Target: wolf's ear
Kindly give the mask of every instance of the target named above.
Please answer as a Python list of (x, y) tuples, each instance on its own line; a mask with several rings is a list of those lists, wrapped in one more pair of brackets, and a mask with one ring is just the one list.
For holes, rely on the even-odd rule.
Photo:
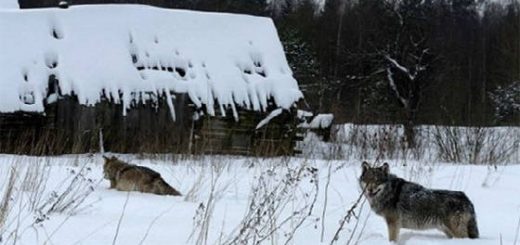
[(370, 167), (369, 163), (365, 161), (363, 161), (362, 166), (362, 170), (365, 171), (369, 169)]
[(102, 157), (103, 157), (105, 161), (108, 161), (110, 159), (108, 157), (103, 155)]
[(389, 172), (389, 165), (386, 161), (382, 166), (382, 170), (386, 173), (388, 174)]

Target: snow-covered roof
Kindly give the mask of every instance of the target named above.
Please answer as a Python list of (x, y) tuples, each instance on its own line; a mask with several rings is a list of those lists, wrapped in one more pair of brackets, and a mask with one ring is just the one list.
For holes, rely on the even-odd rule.
[(310, 123), (304, 122), (297, 126), (303, 128), (307, 128), (318, 129), (327, 128), (331, 126), (334, 118), (333, 114), (318, 114), (312, 119)]
[[(132, 99), (153, 99), (166, 91), (188, 94), (193, 103), (200, 107), (205, 103), (208, 114), (213, 115), (215, 100), (222, 107), (230, 106), (236, 116), (235, 104), (246, 109), (265, 110), (271, 96), (278, 107), (287, 108), (293, 105), (302, 95), (288, 65), (273, 22), (268, 18), (243, 15), (163, 9), (138, 5), (91, 5), (87, 6), (72, 6), (67, 9), (0, 10), (0, 112), (27, 111), (42, 112), (50, 74), (58, 77), (61, 94), (75, 94), (81, 104), (92, 105), (98, 102), (103, 93), (124, 104), (125, 112), (129, 107)], [(176, 117), (170, 99), (169, 106)], [(175, 99), (170, 93), (166, 93), (168, 98)]]

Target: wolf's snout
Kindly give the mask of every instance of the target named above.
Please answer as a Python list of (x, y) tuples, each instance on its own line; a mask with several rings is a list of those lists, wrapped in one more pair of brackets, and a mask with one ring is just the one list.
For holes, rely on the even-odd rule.
[(372, 190), (368, 191), (368, 195), (371, 197), (375, 196), (379, 191), (380, 190), (375, 189), (377, 190)]
[(381, 186), (371, 185), (366, 185), (366, 184), (362, 186), (364, 186), (364, 190), (363, 190), (367, 196), (372, 198), (373, 197), (375, 196), (380, 192), (382, 188)]
[(368, 188), (370, 189), (366, 189), (368, 190), (366, 191), (369, 197), (373, 197), (377, 195), (380, 191), (382, 189), (378, 188)]

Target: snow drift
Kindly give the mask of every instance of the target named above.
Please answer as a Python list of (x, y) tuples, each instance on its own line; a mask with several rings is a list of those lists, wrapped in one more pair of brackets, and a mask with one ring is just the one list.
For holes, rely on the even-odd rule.
[(273, 22), (268, 18), (231, 14), (223, 14), (176, 10), (169, 10), (137, 5), (93, 5), (89, 6), (73, 6), (68, 9), (0, 10), (0, 108), (0, 112), (28, 111), (33, 112), (43, 112), (45, 103), (52, 103), (59, 95), (49, 89), (49, 76), (54, 75), (59, 81), (60, 95), (76, 95), (80, 104), (94, 105), (104, 96), (124, 105), (123, 114), (133, 101), (144, 102), (165, 95), (175, 118), (171, 101), (176, 99), (172, 93), (187, 93), (197, 108), (206, 105), (207, 114), (215, 115), (214, 106), (231, 108), (236, 117), (236, 106), (254, 110), (265, 110), (271, 97), (278, 107), (287, 108), (293, 105), (302, 95), (288, 65)]

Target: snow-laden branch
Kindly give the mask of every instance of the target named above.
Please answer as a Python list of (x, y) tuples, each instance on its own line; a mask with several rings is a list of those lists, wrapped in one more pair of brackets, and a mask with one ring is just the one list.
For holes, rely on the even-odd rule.
[(394, 59), (388, 55), (385, 55), (385, 59), (390, 62), (393, 66), (405, 73), (408, 77), (409, 79), (413, 81), (415, 78), (415, 76), (411, 74), (410, 70), (404, 66), (402, 65)]
[(269, 115), (258, 123), (255, 129), (257, 129), (257, 130), (269, 123), (272, 119), (282, 114), (283, 110), (282, 108), (278, 108), (278, 109), (273, 110)]
[(394, 92), (396, 96), (406, 109), (407, 107), (408, 109), (409, 104), (407, 99), (402, 96), (397, 88), (397, 87), (394, 80), (392, 71), (388, 68), (386, 69), (387, 73), (387, 76), (389, 84), (391, 88)]
[(413, 82), (417, 77), (419, 73), (426, 70), (427, 66), (423, 64), (423, 60), (424, 56), (428, 53), (429, 49), (427, 48), (426, 48), (421, 51), (421, 53), (419, 56), (413, 55), (412, 56), (415, 60), (416, 61), (414, 67), (413, 65), (413, 70), (408, 69), (408, 68), (401, 64), (395, 59), (388, 55), (384, 56), (386, 60), (390, 62), (393, 66), (401, 71)]

